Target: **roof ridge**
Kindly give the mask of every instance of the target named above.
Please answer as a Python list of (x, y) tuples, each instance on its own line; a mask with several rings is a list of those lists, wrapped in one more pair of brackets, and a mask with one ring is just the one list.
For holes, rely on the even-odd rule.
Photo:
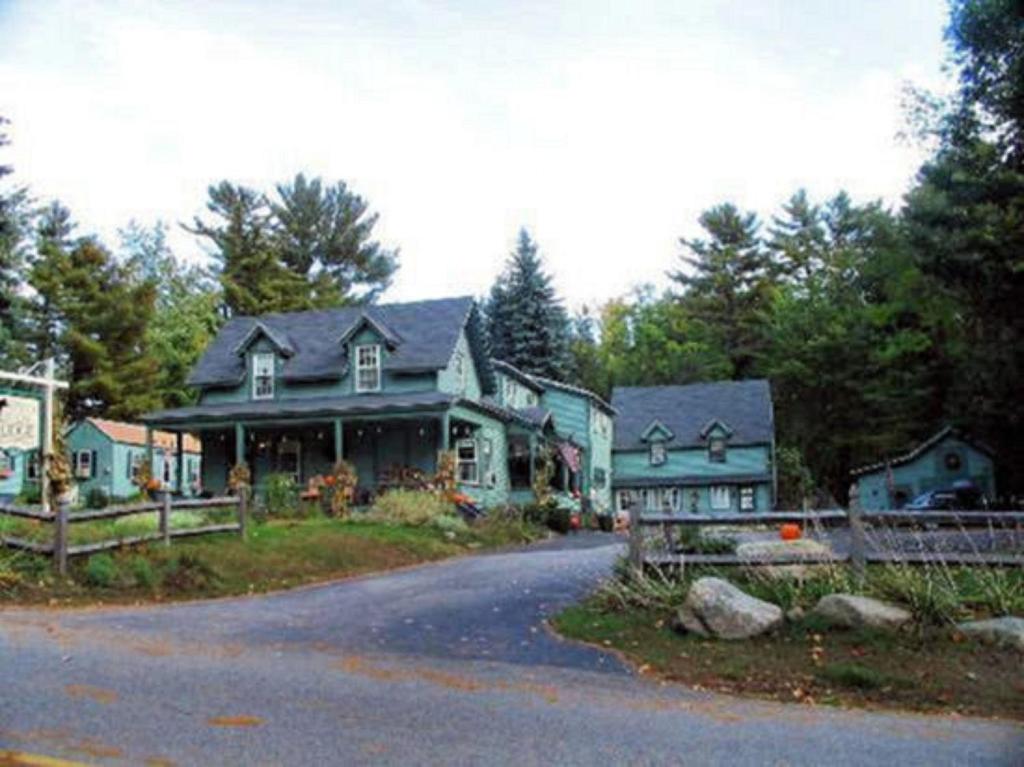
[(426, 304), (477, 300), (472, 296), (467, 294), (458, 296), (421, 299), (410, 301), (399, 301), (387, 303), (378, 303), (352, 304), (334, 307), (318, 308), (280, 312), (271, 312), (259, 314), (244, 314), (231, 316), (228, 321), (245, 320), (260, 320), (268, 318), (293, 317), (301, 315), (320, 314), (327, 314), (350, 311), (365, 311), (371, 309), (387, 309), (399, 307), (421, 306)]

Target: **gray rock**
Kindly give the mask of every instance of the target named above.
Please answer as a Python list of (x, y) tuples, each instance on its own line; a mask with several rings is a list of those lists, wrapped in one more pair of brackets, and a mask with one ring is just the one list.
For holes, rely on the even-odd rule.
[(831, 557), (833, 553), (829, 546), (814, 540), (800, 539), (793, 541), (774, 540), (750, 541), (736, 546), (736, 555), (746, 562), (759, 563), (777, 561), (786, 562), (790, 564), (752, 564), (745, 567), (746, 571), (755, 577), (761, 577), (774, 580), (779, 579), (803, 580), (830, 567), (830, 564), (804, 564), (800, 560)]
[(725, 639), (743, 639), (755, 636), (779, 626), (783, 620), (783, 613), (778, 606), (752, 597), (727, 581), (719, 578), (706, 577), (698, 579), (692, 586), (678, 617), (681, 624), (694, 626), (692, 631)]
[(677, 610), (676, 617), (675, 629), (683, 633), (692, 633), (707, 637), (711, 634), (698, 617), (688, 606), (684, 605)]
[(834, 624), (851, 628), (871, 628), (887, 630), (897, 630), (912, 619), (911, 613), (901, 608), (872, 598), (847, 594), (831, 594), (822, 598), (814, 608), (813, 613), (822, 617)]
[(987, 643), (1014, 648), (1024, 652), (1024, 618), (1013, 616), (1005, 616), (999, 618), (961, 623), (957, 627), (963, 634)]

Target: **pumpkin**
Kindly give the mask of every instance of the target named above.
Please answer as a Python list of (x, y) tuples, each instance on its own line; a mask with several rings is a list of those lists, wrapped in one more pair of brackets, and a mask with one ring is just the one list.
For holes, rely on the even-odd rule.
[(785, 541), (793, 541), (801, 538), (802, 534), (800, 527), (794, 523), (788, 523), (782, 525), (780, 529), (780, 538)]
[(581, 518), (580, 514), (573, 513), (570, 517), (570, 525), (571, 529), (575, 530), (579, 530), (581, 526)]
[(161, 489), (162, 485), (161, 481), (156, 478), (150, 478), (146, 483), (146, 489), (151, 491), (155, 491)]

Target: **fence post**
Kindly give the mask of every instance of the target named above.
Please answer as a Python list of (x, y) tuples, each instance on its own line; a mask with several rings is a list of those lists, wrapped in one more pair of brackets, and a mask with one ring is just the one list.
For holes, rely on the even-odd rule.
[(632, 568), (636, 570), (642, 570), (643, 564), (643, 533), (640, 521), (641, 516), (638, 502), (631, 492), (630, 496), (629, 515), (630, 522), (629, 529), (629, 561)]
[(60, 576), (66, 576), (67, 572), (68, 542), (68, 522), (69, 504), (63, 499), (58, 499), (55, 512), (53, 550), (54, 564)]
[(855, 577), (863, 580), (866, 570), (866, 545), (864, 524), (860, 506), (858, 485), (855, 481), (850, 487), (848, 517), (850, 533), (850, 560)]
[(248, 487), (245, 483), (238, 486), (238, 523), (240, 536), (244, 541), (246, 537), (246, 525), (248, 494)]
[(165, 491), (163, 497), (160, 511), (159, 522), (159, 531), (163, 538), (164, 545), (170, 546), (170, 526), (171, 504), (171, 492)]

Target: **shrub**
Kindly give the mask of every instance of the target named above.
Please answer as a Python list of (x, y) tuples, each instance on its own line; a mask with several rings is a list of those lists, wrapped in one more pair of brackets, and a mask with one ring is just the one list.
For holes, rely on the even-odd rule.
[(163, 587), (169, 591), (179, 591), (188, 592), (205, 589), (216, 585), (220, 579), (215, 569), (204, 560), (193, 554), (184, 553), (175, 557), (169, 561), (162, 577)]
[(905, 565), (888, 565), (872, 573), (866, 588), (876, 596), (901, 603), (909, 609), (919, 626), (948, 624), (955, 623), (966, 616), (965, 606), (962, 601), (960, 592), (948, 567), (927, 565), (917, 568)]
[(469, 527), (462, 517), (450, 514), (446, 514), (433, 518), (430, 524), (439, 530), (446, 533), (464, 534), (469, 532)]
[(109, 554), (103, 553), (91, 556), (86, 564), (84, 574), (86, 583), (93, 586), (104, 588), (111, 586), (119, 575), (117, 564)]
[(264, 486), (265, 502), (267, 513), (270, 517), (288, 518), (298, 516), (298, 493), (295, 481), (290, 474), (276, 473), (268, 476)]
[(85, 503), (86, 508), (93, 509), (102, 509), (107, 507), (110, 503), (110, 499), (108, 495), (102, 488), (94, 487), (89, 490), (86, 496)]
[(528, 523), (537, 525), (542, 527), (547, 526), (548, 516), (552, 506), (548, 504), (531, 503), (522, 507), (521, 513), (522, 519)]
[(158, 580), (157, 575), (148, 559), (142, 556), (136, 556), (129, 559), (128, 568), (135, 583), (139, 586), (151, 590), (156, 586)]
[(26, 486), (17, 498), (17, 503), (25, 505), (36, 505), (41, 503), (41, 489), (39, 483)]
[(431, 523), (434, 519), (451, 514), (453, 505), (432, 492), (400, 489), (394, 489), (379, 496), (366, 516), (367, 519), (392, 524), (419, 526)]
[(563, 534), (569, 533), (571, 529), (571, 513), (569, 509), (557, 507), (550, 510), (547, 515), (547, 526), (554, 531)]

